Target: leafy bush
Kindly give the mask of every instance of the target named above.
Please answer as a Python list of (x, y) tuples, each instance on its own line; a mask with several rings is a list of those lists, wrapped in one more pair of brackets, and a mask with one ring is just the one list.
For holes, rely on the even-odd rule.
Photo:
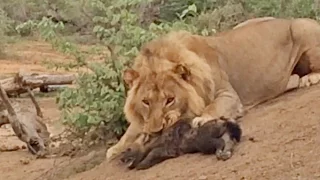
[(265, 16), (286, 17), (306, 17), (311, 18), (318, 19), (320, 14), (319, 1), (317, 0), (272, 0), (268, 1), (254, 0), (246, 0), (245, 2), (247, 10), (258, 16)]
[(77, 83), (78, 87), (73, 89), (67, 89), (61, 93), (58, 99), (59, 106), (62, 110), (63, 118), (64, 122), (80, 129), (88, 130), (92, 126), (98, 125), (102, 122), (107, 125), (111, 132), (118, 136), (125, 132), (127, 125), (123, 113), (123, 108), (125, 101), (125, 86), (122, 81), (122, 72), (123, 68), (130, 64), (131, 60), (138, 52), (138, 48), (144, 43), (160, 35), (173, 29), (185, 29), (196, 33), (198, 29), (192, 25), (189, 25), (181, 21), (173, 23), (162, 23), (158, 25), (151, 23), (146, 30), (138, 25), (138, 16), (125, 5), (121, 4), (107, 7), (97, 3), (98, 6), (106, 12), (104, 16), (96, 16), (93, 20), (97, 25), (93, 28), (93, 32), (98, 38), (115, 47), (114, 56), (106, 57), (104, 63), (88, 63), (87, 66), (92, 72), (81, 73)]
[(2, 9), (0, 7), (0, 57), (2, 57), (6, 55), (5, 52), (5, 48), (4, 44), (6, 43), (7, 34), (10, 32), (11, 28), (12, 20), (8, 17), (6, 12)]

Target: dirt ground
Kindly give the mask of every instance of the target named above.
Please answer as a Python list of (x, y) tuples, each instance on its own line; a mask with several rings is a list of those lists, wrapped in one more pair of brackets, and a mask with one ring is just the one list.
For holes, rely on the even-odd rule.
[[(130, 171), (114, 163), (104, 162), (97, 166), (104, 158), (104, 151), (96, 150), (85, 156), (76, 158), (64, 157), (48, 159), (34, 159), (25, 149), (11, 152), (0, 152), (0, 166), (1, 172), (0, 179), (13, 180), (42, 180), (46, 179), (55, 180), (69, 179), (74, 180), (157, 180), (206, 180), (220, 179), (241, 180), (279, 180), (292, 179), (307, 180), (320, 179), (320, 85), (291, 92), (255, 108), (240, 121), (244, 132), (243, 140), (237, 147), (232, 158), (224, 162), (215, 160), (215, 156), (196, 155), (187, 155), (174, 159), (168, 160), (147, 170), (139, 171)], [(62, 60), (66, 57), (53, 51), (49, 45), (39, 42), (26, 42), (15, 46), (10, 50), (15, 51), (20, 55), (17, 59), (0, 60), (0, 69), (1, 75), (17, 72), (21, 66), (33, 71), (48, 71), (41, 63), (42, 59), (49, 57), (53, 59)], [(59, 121), (59, 111), (56, 106), (53, 98), (40, 98), (39, 102), (44, 112), (45, 120), (48, 124), (51, 132), (56, 134), (62, 131), (63, 127)], [(12, 129), (0, 128), (0, 146), (13, 146), (22, 144), (13, 134)]]

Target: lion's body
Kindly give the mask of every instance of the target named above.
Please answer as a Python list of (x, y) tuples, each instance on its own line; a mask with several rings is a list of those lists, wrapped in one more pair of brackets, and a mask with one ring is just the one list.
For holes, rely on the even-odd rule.
[[(212, 119), (218, 119), (222, 117), (231, 118), (237, 118), (243, 116), (243, 111), (279, 95), (292, 88), (308, 86), (319, 82), (320, 77), (317, 73), (320, 69), (320, 27), (315, 20), (307, 19), (295, 19), (291, 20), (271, 18), (267, 18), (254, 21), (244, 22), (238, 27), (211, 37), (205, 37), (188, 33), (183, 31), (173, 32), (147, 43), (136, 58), (132, 69), (125, 73), (125, 80), (130, 87), (124, 110), (127, 118), (131, 124), (126, 133), (117, 145), (108, 150), (107, 157), (110, 157), (122, 150), (129, 143), (133, 141), (134, 137), (139, 131), (152, 132), (159, 131), (171, 125), (180, 117), (189, 118), (194, 118), (192, 123), (200, 125)], [(168, 93), (175, 97), (176, 101), (170, 107), (162, 106)], [(160, 104), (157, 106), (149, 106), (149, 102), (141, 106), (143, 99), (150, 96), (157, 97), (150, 100), (151, 104)], [(293, 72), (300, 76), (300, 82), (291, 82)], [(166, 122), (166, 114), (175, 114), (170, 120)], [(166, 86), (171, 83), (179, 85)], [(179, 101), (179, 106), (173, 106)], [(154, 88), (145, 88), (150, 86)], [(159, 95), (163, 96), (162, 100)]]
[(239, 25), (234, 26), (233, 29), (235, 29), (243, 26), (246, 25), (253, 23), (257, 23), (266, 21), (275, 19), (277, 18), (271, 17), (258, 17), (260, 18), (255, 18), (249, 19), (243, 22), (238, 24)]
[[(229, 75), (229, 81), (238, 94), (243, 105), (247, 107), (252, 107), (260, 103), (273, 98), (281, 94), (286, 91), (286, 86), (293, 71), (296, 65), (299, 60), (303, 61), (306, 55), (304, 53), (313, 48), (320, 46), (320, 27), (315, 21), (307, 19), (283, 20), (285, 19), (274, 19), (254, 24), (254, 23), (232, 30), (220, 37), (212, 38), (209, 43), (216, 47), (220, 51), (223, 56), (221, 64), (221, 68)], [(310, 67), (312, 72), (317, 72), (320, 68), (320, 59), (315, 59)]]

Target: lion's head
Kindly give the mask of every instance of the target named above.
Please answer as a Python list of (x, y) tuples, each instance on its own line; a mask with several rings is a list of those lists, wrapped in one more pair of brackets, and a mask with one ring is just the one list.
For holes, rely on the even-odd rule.
[[(158, 132), (170, 126), (180, 118), (190, 118), (201, 115), (204, 108), (207, 103), (214, 98), (214, 91), (215, 87), (212, 69), (204, 57), (207, 51), (203, 46), (204, 43), (200, 37), (192, 35), (187, 32), (182, 31), (170, 33), (166, 36), (157, 39), (146, 44), (141, 50), (138, 56), (136, 57), (134, 66), (125, 70), (123, 75), (125, 83), (129, 86), (128, 95), (124, 109), (127, 118), (129, 122), (137, 122), (143, 126), (143, 131), (151, 133)], [(198, 54), (201, 50), (205, 54)]]
[(128, 79), (132, 80), (136, 76), (136, 80), (128, 93), (128, 97), (126, 101), (125, 110), (128, 114), (133, 114), (142, 121), (144, 133), (145, 132), (155, 133), (160, 131), (176, 122), (181, 116), (195, 115), (199, 115), (204, 107), (204, 100), (196, 93), (194, 89), (188, 87), (191, 86), (180, 78), (188, 78), (188, 70), (184, 66), (180, 65), (174, 70), (161, 73), (150, 73), (150, 75), (144, 76), (139, 76), (137, 71), (130, 69), (125, 70), (126, 83), (130, 83)]

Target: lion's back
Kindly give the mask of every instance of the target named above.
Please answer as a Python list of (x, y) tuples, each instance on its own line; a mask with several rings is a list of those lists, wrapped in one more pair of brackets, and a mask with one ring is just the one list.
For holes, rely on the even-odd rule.
[(291, 26), (293, 38), (294, 38), (296, 42), (301, 43), (298, 45), (305, 46), (305, 49), (309, 49), (310, 46), (315, 46), (319, 45), (320, 39), (320, 24), (316, 21), (312, 19), (306, 18), (299, 18), (291, 20), (293, 21)]

